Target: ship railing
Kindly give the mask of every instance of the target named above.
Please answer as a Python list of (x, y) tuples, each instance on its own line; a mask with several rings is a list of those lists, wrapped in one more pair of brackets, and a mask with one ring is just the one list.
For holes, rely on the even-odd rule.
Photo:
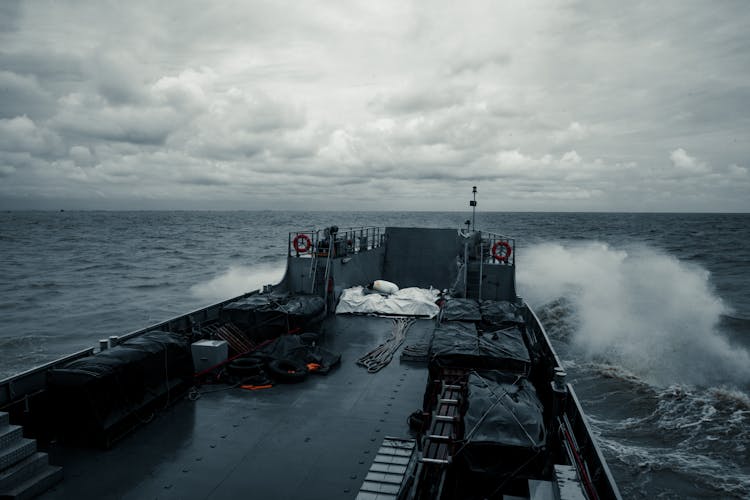
[[(327, 234), (325, 229), (290, 232), (288, 236), (288, 256), (293, 257), (305, 258), (328, 257), (331, 252), (331, 257), (342, 257), (367, 251), (380, 247), (385, 244), (385, 228), (373, 226), (367, 227), (355, 227), (338, 230), (334, 235)], [(297, 247), (304, 247), (308, 244), (294, 246), (295, 241), (302, 235), (310, 241), (309, 247), (301, 251)]]
[(475, 252), (474, 259), (484, 264), (505, 265), (514, 266), (516, 252), (515, 239), (504, 236), (494, 233), (482, 231), (481, 234), (481, 240), (479, 245), (475, 247), (474, 252)]

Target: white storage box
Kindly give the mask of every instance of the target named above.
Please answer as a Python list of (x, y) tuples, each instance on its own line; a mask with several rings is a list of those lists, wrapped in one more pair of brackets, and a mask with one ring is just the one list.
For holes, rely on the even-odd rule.
[(194, 368), (196, 373), (203, 371), (224, 361), (228, 358), (228, 345), (226, 341), (222, 340), (203, 340), (193, 343), (191, 346)]

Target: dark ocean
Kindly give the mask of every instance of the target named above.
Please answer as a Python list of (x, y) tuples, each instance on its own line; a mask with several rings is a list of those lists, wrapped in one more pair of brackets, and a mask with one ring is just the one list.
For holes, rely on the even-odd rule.
[[(625, 498), (750, 498), (750, 214), (479, 213), (476, 227), (515, 237), (518, 289), (541, 316), (564, 363)], [(0, 212), (0, 378), (97, 342), (276, 281), (283, 275), (288, 232), (336, 224), (341, 227), (368, 225), (459, 227), (470, 213), (208, 212), (65, 212)]]

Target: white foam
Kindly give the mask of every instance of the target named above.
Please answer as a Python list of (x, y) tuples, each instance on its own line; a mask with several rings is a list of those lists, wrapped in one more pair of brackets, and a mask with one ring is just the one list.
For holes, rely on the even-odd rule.
[(250, 267), (244, 266), (232, 266), (221, 274), (205, 282), (193, 285), (190, 290), (194, 296), (204, 301), (215, 302), (234, 297), (260, 288), (264, 285), (278, 283), (284, 275), (284, 268), (277, 265), (259, 265)]
[(540, 306), (565, 296), (574, 304), (577, 326), (570, 339), (572, 347), (589, 359), (602, 359), (615, 363), (653, 383), (665, 386), (675, 383), (706, 384), (750, 384), (750, 353), (745, 349), (730, 344), (717, 327), (721, 315), (729, 310), (712, 289), (709, 273), (701, 267), (685, 263), (665, 253), (646, 247), (615, 249), (597, 241), (577, 245), (543, 244), (526, 249), (519, 258), (519, 292), (534, 306)]

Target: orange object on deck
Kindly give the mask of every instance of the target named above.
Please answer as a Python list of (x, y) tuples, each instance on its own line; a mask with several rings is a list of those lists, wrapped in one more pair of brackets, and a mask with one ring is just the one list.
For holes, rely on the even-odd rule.
[(266, 384), (264, 385), (241, 385), (240, 387), (241, 389), (250, 390), (259, 390), (272, 388), (274, 386), (271, 384)]

